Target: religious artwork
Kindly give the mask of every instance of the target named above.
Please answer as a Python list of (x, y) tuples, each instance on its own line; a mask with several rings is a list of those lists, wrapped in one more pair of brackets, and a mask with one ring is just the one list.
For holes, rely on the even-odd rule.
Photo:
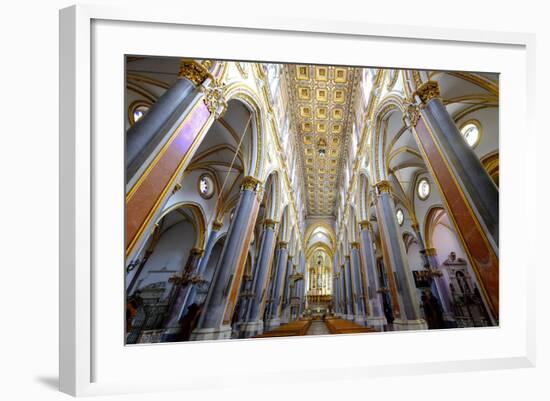
[(294, 64), (167, 57), (127, 56), (125, 63), (125, 254), (126, 300), (125, 344), (130, 345), (149, 343), (241, 339), (497, 326), (499, 322), (498, 225), (499, 75), (489, 73), (397, 69), (367, 66)]

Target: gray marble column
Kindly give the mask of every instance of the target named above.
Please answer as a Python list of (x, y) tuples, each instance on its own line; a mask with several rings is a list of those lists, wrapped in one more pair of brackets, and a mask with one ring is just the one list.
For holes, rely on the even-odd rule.
[(449, 282), (439, 267), (439, 264), (437, 258), (437, 252), (435, 248), (426, 248), (424, 251), (431, 270), (435, 274), (432, 274), (433, 280), (432, 289), (440, 301), (443, 311), (443, 317), (446, 327), (456, 327), (457, 325), (451, 306), (451, 295), (449, 291)]
[(370, 222), (366, 220), (359, 223), (360, 229), (360, 236), (361, 244), (360, 249), (364, 263), (364, 274), (367, 280), (367, 292), (369, 308), (369, 313), (367, 317), (367, 325), (381, 331), (387, 323), (382, 306), (382, 295), (380, 292), (380, 282), (378, 278), (376, 263), (376, 259), (373, 246), (372, 233), (372, 227)]
[(259, 181), (252, 177), (244, 177), (240, 195), (226, 238), (203, 309), (197, 328), (192, 334), (191, 340), (207, 340), (229, 338), (231, 334), (230, 321), (240, 286), (246, 257), (243, 257), (249, 246), (252, 232), (257, 215), (259, 204), (258, 197)]
[(439, 87), (436, 81), (428, 81), (419, 88), (417, 94), (423, 103), (422, 114), (429, 126), (442, 152), (452, 167), (454, 173), (469, 201), (470, 205), (474, 210), (481, 224), (485, 227), (496, 254), (498, 255), (499, 233), (499, 190), (483, 166), (475, 152), (467, 143), (439, 96)]
[(194, 100), (200, 93), (198, 88), (209, 76), (208, 70), (199, 63), (189, 60), (182, 60), (177, 80), (151, 107), (144, 116), (128, 129), (126, 136), (126, 179), (129, 181), (177, 123), (184, 118)]
[(286, 271), (288, 263), (288, 243), (284, 241), (280, 241), (278, 244), (277, 253), (277, 264), (274, 277), (272, 296), (270, 304), (268, 319), (266, 323), (266, 330), (271, 330), (276, 327), (280, 326), (281, 322), (279, 314), (279, 308), (282, 296), (282, 292), (284, 287), (284, 280), (286, 275)]
[(299, 316), (302, 316), (304, 312), (305, 306), (305, 278), (306, 268), (305, 255), (301, 252), (300, 259), (300, 274), (302, 275), (302, 279), (299, 282), (298, 293), (300, 305), (299, 312)]
[(345, 288), (346, 296), (346, 314), (345, 318), (349, 320), (353, 320), (354, 314), (353, 286), (352, 282), (350, 260), (350, 255), (346, 255), (342, 269), (344, 273)]
[(281, 323), (284, 324), (288, 323), (290, 320), (290, 302), (291, 304), (290, 295), (290, 287), (292, 283), (291, 276), (295, 270), (297, 265), (293, 263), (293, 257), (289, 256), (287, 267), (287, 271), (285, 277), (283, 294), (281, 300), (280, 314), (281, 318)]
[(197, 272), (197, 275), (202, 278), (206, 282), (192, 285), (190, 289), (189, 294), (185, 302), (184, 309), (194, 303), (201, 304), (204, 300), (204, 296), (201, 297), (200, 293), (203, 293), (208, 287), (213, 277), (205, 277), (205, 271), (209, 261), (212, 250), (218, 238), (218, 234), (223, 224), (214, 221), (205, 249), (204, 254), (200, 260)]
[(350, 262), (351, 274), (353, 285), (354, 312), (354, 322), (361, 325), (365, 325), (366, 321), (365, 298), (365, 292), (363, 288), (361, 268), (360, 263), (359, 246), (359, 242), (351, 242)]
[(376, 199), (376, 206), (377, 210), (379, 227), (381, 231), (382, 240), (385, 245), (386, 252), (384, 256), (385, 264), (389, 264), (388, 273), (390, 277), (390, 272), (395, 271), (400, 292), (402, 304), (398, 309), (394, 308), (396, 318), (393, 323), (395, 328), (399, 330), (426, 329), (427, 327), (426, 323), (421, 317), (419, 305), (419, 300), (417, 296), (412, 273), (409, 267), (404, 244), (401, 236), (396, 218), (395, 207), (393, 199), (391, 195), (391, 184), (387, 181), (380, 181), (376, 186), (378, 193)]
[(345, 273), (343, 267), (343, 265), (341, 265), (338, 272), (339, 276), (339, 287), (340, 285), (339, 291), (340, 295), (339, 299), (340, 305), (339, 304), (340, 312), (340, 317), (345, 318), (347, 314), (347, 299), (346, 292), (345, 277)]
[(179, 275), (171, 277), (169, 281), (173, 283), (170, 299), (170, 305), (167, 318), (164, 323), (165, 329), (161, 338), (161, 342), (167, 342), (180, 341), (181, 328), (180, 323), (185, 311), (185, 304), (191, 284), (193, 283), (200, 259), (205, 252), (201, 249), (192, 248), (184, 267)]
[(253, 291), (248, 313), (247, 322), (242, 329), (244, 338), (248, 338), (263, 333), (263, 321), (262, 317), (268, 296), (268, 282), (273, 259), (276, 235), (275, 229), (278, 222), (268, 218), (264, 223), (259, 254), (255, 270), (254, 271)]

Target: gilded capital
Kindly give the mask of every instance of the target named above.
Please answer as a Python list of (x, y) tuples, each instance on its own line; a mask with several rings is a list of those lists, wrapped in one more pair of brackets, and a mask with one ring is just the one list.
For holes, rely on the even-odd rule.
[(350, 255), (345, 255), (345, 259), (348, 260), (350, 260)]
[(351, 248), (354, 249), (359, 249), (359, 242), (351, 242)]
[(435, 98), (440, 98), (440, 91), (439, 84), (435, 81), (427, 81), (417, 88), (415, 94), (418, 95), (423, 104), (427, 104), (431, 100)]
[(374, 185), (378, 190), (378, 191), (380, 194), (385, 193), (391, 193), (391, 189), (392, 187), (390, 182), (386, 180), (381, 180), (383, 181), (380, 181)]
[(204, 249), (198, 248), (192, 248), (190, 252), (193, 255), (199, 256), (199, 257), (203, 255), (204, 253)]
[(274, 230), (276, 226), (278, 223), (278, 221), (271, 219), (266, 219), (264, 222), (265, 228), (266, 228)]
[(437, 254), (437, 250), (434, 248), (426, 248), (425, 251), (426, 255), (429, 256), (436, 256)]
[(260, 181), (254, 177), (250, 176), (245, 176), (247, 177), (244, 177), (241, 185), (241, 189), (244, 190), (248, 190), (256, 192), (260, 189), (261, 185), (261, 181)]
[(288, 244), (288, 242), (284, 241), (279, 241), (278, 243), (278, 247), (283, 249), (287, 248)]
[(188, 59), (184, 59), (180, 61), (180, 66), (178, 75), (178, 79), (187, 79), (192, 82), (195, 86), (199, 86), (208, 78), (212, 78), (212, 80), (216, 80), (214, 78), (205, 65), (198, 62), (194, 60)]
[(370, 221), (366, 220), (362, 220), (364, 221), (360, 221), (359, 224), (361, 230), (370, 230), (372, 229), (372, 225)]
[(212, 225), (212, 230), (217, 231), (218, 231), (222, 228), (223, 224), (223, 223), (218, 221), (214, 221)]

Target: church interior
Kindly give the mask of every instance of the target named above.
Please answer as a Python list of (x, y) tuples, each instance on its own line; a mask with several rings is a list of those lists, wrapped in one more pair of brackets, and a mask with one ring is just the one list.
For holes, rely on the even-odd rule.
[(126, 344), (277, 337), (499, 326), (499, 76), (491, 73), (401, 69), (127, 56), (125, 64), (125, 222)]

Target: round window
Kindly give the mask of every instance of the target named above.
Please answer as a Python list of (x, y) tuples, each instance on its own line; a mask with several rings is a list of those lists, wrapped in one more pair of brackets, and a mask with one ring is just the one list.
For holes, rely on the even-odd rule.
[(209, 174), (204, 174), (200, 176), (198, 183), (198, 189), (200, 194), (204, 199), (208, 199), (212, 197), (214, 193), (214, 181), (211, 175)]
[(399, 225), (402, 226), (404, 221), (404, 214), (402, 210), (403, 209), (397, 209), (396, 214), (396, 218)]
[(427, 179), (423, 178), (418, 182), (417, 191), (418, 195), (421, 200), (423, 200), (427, 199), (430, 193), (430, 185)]
[(128, 115), (130, 123), (133, 125), (134, 124), (142, 118), (148, 111), (150, 107), (151, 106), (141, 101), (137, 101), (131, 104), (129, 111), (129, 115)]
[(478, 143), (480, 139), (481, 133), (480, 125), (477, 121), (471, 120), (462, 125), (460, 131), (463, 136), (470, 147), (475, 147)]

